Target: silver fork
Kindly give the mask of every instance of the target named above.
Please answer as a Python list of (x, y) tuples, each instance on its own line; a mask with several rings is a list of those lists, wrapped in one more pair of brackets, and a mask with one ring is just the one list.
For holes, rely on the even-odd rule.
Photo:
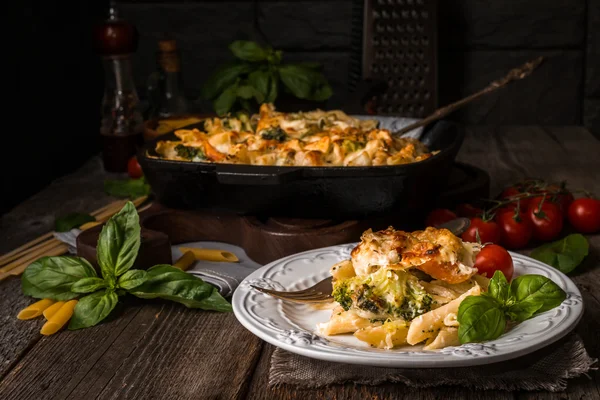
[[(324, 303), (333, 301), (332, 290), (332, 277), (328, 277), (308, 288), (296, 291), (281, 291), (269, 289), (253, 285), (249, 285), (253, 288), (261, 292), (283, 300), (306, 304), (309, 303)], [(453, 233), (458, 236), (462, 234), (469, 227), (470, 221), (468, 218), (459, 218), (437, 226), (439, 228), (445, 228), (449, 230)]]

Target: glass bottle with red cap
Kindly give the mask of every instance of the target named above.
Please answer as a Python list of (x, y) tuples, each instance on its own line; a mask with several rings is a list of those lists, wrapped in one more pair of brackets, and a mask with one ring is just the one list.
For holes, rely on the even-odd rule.
[(107, 19), (95, 26), (93, 40), (96, 51), (102, 58), (105, 75), (105, 89), (101, 109), (101, 124), (100, 131), (102, 142), (102, 151), (105, 170), (112, 172), (127, 172), (127, 162), (135, 153), (143, 141), (143, 119), (140, 107), (140, 103), (133, 79), (132, 72), (131, 57), (137, 48), (138, 40), (138, 33), (134, 25), (120, 18), (115, 3), (111, 2)]

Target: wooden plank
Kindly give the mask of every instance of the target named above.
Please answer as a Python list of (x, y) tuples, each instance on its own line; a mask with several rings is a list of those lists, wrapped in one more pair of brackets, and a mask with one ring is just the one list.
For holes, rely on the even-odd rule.
[(2, 322), (0, 325), (0, 377), (4, 377), (14, 365), (41, 337), (39, 331), (43, 325), (43, 321), (22, 321), (17, 319), (16, 316), (21, 309), (34, 302), (31, 298), (27, 298), (21, 294), (20, 278), (6, 278), (8, 279), (0, 283), (0, 319)]
[(156, 301), (142, 306), (140, 300), (126, 301), (122, 312), (111, 321), (80, 331), (68, 332), (42, 339), (12, 370), (0, 385), (0, 399), (47, 398), (159, 398), (164, 399), (241, 398), (247, 385), (246, 373), (253, 368), (261, 350), (261, 341), (240, 325), (232, 314), (221, 314), (188, 309), (178, 304)]

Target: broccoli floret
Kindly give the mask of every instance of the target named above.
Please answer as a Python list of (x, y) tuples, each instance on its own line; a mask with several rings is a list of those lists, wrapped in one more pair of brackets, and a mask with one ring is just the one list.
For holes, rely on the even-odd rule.
[(186, 146), (182, 144), (178, 144), (175, 148), (176, 153), (177, 152), (178, 156), (190, 160), (196, 159), (198, 160), (202, 160), (206, 159), (206, 157), (202, 149), (203, 148)]
[(346, 311), (352, 307), (369, 312), (380, 317), (400, 318), (409, 321), (422, 314), (431, 310), (432, 298), (420, 285), (417, 278), (406, 272), (381, 268), (374, 273), (366, 276), (359, 276), (344, 280), (335, 282), (333, 297)]
[(350, 309), (353, 301), (351, 297), (351, 292), (348, 287), (347, 281), (343, 281), (337, 284), (336, 284), (332, 294), (334, 298), (346, 311)]
[(270, 128), (263, 130), (262, 130), (260, 134), (263, 139), (272, 140), (276, 140), (280, 142), (283, 142), (286, 138), (287, 136), (285, 132), (279, 127), (270, 127)]

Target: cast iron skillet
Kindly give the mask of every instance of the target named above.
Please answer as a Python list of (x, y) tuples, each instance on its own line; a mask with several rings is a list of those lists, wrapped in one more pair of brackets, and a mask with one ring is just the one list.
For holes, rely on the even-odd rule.
[(148, 157), (147, 153), (155, 156), (156, 141), (174, 139), (174, 134), (170, 133), (147, 142), (138, 152), (138, 159), (148, 182), (158, 201), (168, 207), (180, 209), (205, 209), (226, 210), (245, 215), (300, 218), (350, 219), (379, 216), (394, 213), (395, 217), (404, 216), (408, 219), (420, 218), (444, 187), (464, 137), (464, 132), (460, 126), (452, 122), (440, 120), (425, 128), (420, 139), (432, 150), (441, 150), (435, 156), (420, 162), (394, 166), (352, 167), (303, 167), (263, 166), (176, 161)]

